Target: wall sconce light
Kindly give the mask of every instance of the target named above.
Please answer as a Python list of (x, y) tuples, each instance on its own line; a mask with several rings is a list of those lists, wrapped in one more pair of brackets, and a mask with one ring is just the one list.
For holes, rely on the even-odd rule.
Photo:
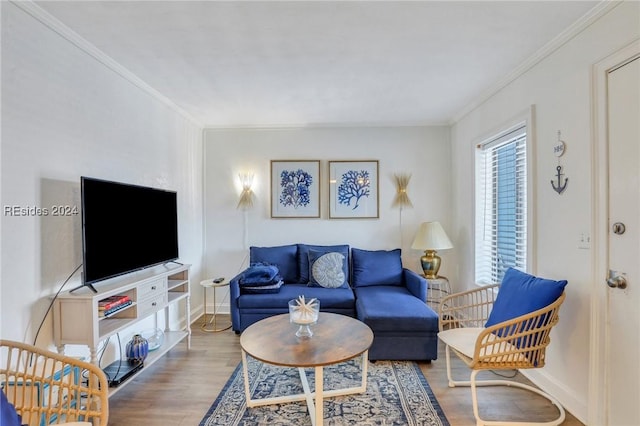
[(396, 195), (393, 202), (393, 207), (400, 207), (401, 209), (405, 207), (413, 207), (413, 205), (407, 194), (407, 189), (409, 182), (411, 178), (411, 174), (394, 174), (394, 179), (396, 186)]
[(253, 194), (252, 187), (254, 175), (249, 173), (240, 173), (239, 178), (242, 186), (242, 190), (239, 201), (237, 207), (238, 209), (247, 210), (253, 207)]

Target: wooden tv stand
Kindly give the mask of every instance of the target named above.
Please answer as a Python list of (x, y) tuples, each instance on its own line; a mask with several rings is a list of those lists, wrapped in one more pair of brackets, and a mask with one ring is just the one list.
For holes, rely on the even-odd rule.
[[(158, 349), (151, 351), (145, 361), (145, 366), (150, 365), (187, 337), (187, 348), (190, 348), (190, 297), (189, 266), (172, 263), (146, 269), (104, 281), (97, 285), (97, 294), (87, 289), (80, 289), (59, 295), (54, 304), (54, 340), (59, 352), (64, 355), (65, 344), (76, 344), (89, 346), (92, 363), (98, 365), (97, 350), (100, 342), (143, 320), (151, 315), (155, 315), (157, 325), (157, 314), (164, 309), (164, 342)], [(112, 295), (127, 295), (132, 299), (132, 304), (106, 317), (99, 316), (98, 302)], [(178, 308), (182, 302), (184, 304), (186, 323), (177, 329), (170, 329), (169, 312), (172, 307)], [(117, 387), (109, 389), (111, 395), (124, 386), (126, 382)], [(127, 342), (122, 342), (122, 351)]]

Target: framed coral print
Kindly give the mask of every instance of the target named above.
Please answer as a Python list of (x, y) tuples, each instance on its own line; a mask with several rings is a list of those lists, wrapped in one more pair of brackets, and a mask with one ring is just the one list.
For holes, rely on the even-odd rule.
[(329, 161), (329, 175), (330, 189), (329, 219), (374, 218), (379, 218), (378, 160), (370, 161)]
[(320, 218), (320, 160), (271, 160), (271, 218)]

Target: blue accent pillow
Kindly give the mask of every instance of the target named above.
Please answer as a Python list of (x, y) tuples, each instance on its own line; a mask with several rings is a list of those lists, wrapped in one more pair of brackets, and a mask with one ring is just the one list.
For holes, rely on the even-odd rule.
[(563, 292), (568, 282), (564, 280), (557, 281), (538, 277), (531, 275), (513, 268), (509, 268), (504, 275), (499, 291), (488, 319), (485, 325), (487, 327), (524, 315), (545, 307), (557, 300)]
[(3, 390), (0, 390), (0, 425), (5, 426), (21, 426), (21, 416), (17, 412), (14, 406), (8, 400)]
[(279, 272), (285, 283), (295, 283), (299, 282), (297, 259), (298, 248), (296, 244), (291, 245), (269, 247), (250, 247), (250, 263), (267, 263), (277, 265)]
[(345, 288), (349, 285), (346, 281), (347, 271), (346, 257), (342, 253), (334, 252), (327, 253), (320, 251), (310, 250), (308, 255), (310, 276), (308, 286), (330, 288)]
[(403, 270), (401, 258), (401, 249), (387, 250), (370, 251), (354, 248), (352, 250), (353, 287), (359, 287), (383, 285), (397, 285), (399, 286), (403, 284)]
[(330, 246), (316, 245), (298, 244), (298, 261), (299, 283), (309, 283), (310, 279), (309, 260), (309, 251), (312, 250), (325, 253), (333, 252), (342, 253), (345, 257), (345, 268), (346, 276), (345, 280), (348, 284), (349, 280), (348, 258), (349, 254), (349, 245), (336, 245)]

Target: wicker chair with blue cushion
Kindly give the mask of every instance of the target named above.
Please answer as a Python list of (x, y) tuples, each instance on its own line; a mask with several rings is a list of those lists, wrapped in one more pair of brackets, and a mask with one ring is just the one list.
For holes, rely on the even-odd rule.
[(109, 414), (108, 395), (109, 390), (107, 379), (104, 373), (98, 366), (75, 358), (62, 355), (24, 343), (0, 339), (0, 382), (2, 397), (2, 414), (0, 425), (5, 426), (16, 424), (34, 426), (53, 424), (71, 426), (107, 426)]
[[(483, 370), (504, 370), (542, 368), (545, 364), (545, 351), (550, 342), (550, 331), (559, 321), (558, 311), (565, 298), (566, 280), (557, 281), (536, 277), (514, 269), (508, 269), (501, 284), (487, 286), (451, 295), (442, 300), (440, 315), (440, 330), (438, 337), (446, 346), (446, 357), (447, 373), (450, 387), (471, 386), (473, 409), (477, 425), (559, 425), (565, 420), (565, 410), (555, 398), (535, 387), (509, 380), (477, 380), (476, 375)], [(559, 415), (556, 419), (545, 423), (503, 421), (499, 420), (491, 421), (480, 418), (478, 409), (477, 386), (494, 386), (498, 385), (518, 387), (541, 395), (556, 405)], [(470, 381), (453, 380), (450, 357), (451, 350), (471, 369)]]

